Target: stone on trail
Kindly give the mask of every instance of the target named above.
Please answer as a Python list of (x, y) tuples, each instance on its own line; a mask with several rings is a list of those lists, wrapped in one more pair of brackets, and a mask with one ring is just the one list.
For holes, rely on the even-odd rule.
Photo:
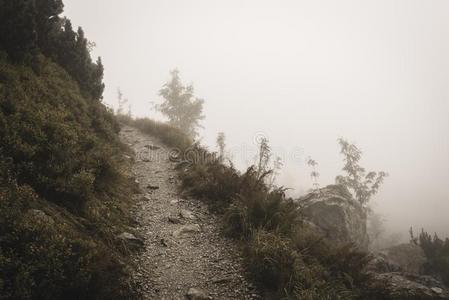
[(212, 298), (208, 296), (205, 292), (199, 289), (194, 288), (190, 288), (186, 295), (187, 299), (192, 300), (207, 300), (212, 299)]
[(147, 188), (151, 190), (155, 190), (159, 189), (159, 186), (149, 184), (147, 187)]
[(152, 200), (150, 195), (148, 194), (146, 194), (141, 197), (141, 201), (151, 201)]
[(117, 236), (117, 238), (123, 241), (132, 246), (135, 246), (140, 247), (144, 246), (144, 241), (133, 234), (126, 232), (124, 232)]
[(184, 236), (189, 235), (200, 232), (201, 230), (199, 225), (197, 224), (192, 224), (190, 225), (185, 225), (178, 229), (173, 232), (173, 236), (176, 238), (179, 238)]
[(173, 224), (180, 224), (181, 222), (181, 220), (175, 217), (173, 217), (169, 216), (168, 218), (168, 222), (172, 223)]
[(191, 220), (195, 220), (196, 218), (194, 214), (191, 211), (183, 209), (179, 212), (179, 216), (184, 219)]

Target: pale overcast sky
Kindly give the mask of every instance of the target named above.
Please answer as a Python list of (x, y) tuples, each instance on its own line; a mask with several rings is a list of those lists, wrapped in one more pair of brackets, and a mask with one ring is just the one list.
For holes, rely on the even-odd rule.
[(102, 56), (105, 67), (105, 102), (116, 106), (116, 90), (118, 86), (133, 104), (133, 112), (140, 116), (155, 116), (148, 102), (158, 100), (157, 92), (169, 77), (169, 70), (177, 67), (186, 83), (194, 82), (198, 98), (204, 98), (206, 119), (201, 133), (205, 144), (213, 146), (217, 132), (224, 131), (236, 162), (242, 168), (251, 160), (255, 137), (263, 135), (269, 138), (273, 147), (284, 159), (285, 166), (279, 182), (302, 193), (311, 187), (308, 168), (304, 164), (304, 158), (309, 155), (318, 161), (321, 185), (331, 184), (342, 166), (336, 139), (341, 136), (355, 142), (364, 152), (364, 165), (369, 169), (389, 171), (390, 176), (375, 200), (375, 208), (386, 216), (390, 229), (406, 234), (410, 225), (445, 234), (449, 232), (449, 1), (420, 0), (325, 1), (197, 0), (65, 0), (65, 13), (76, 26), (81, 25), (90, 39), (96, 42), (94, 54)]

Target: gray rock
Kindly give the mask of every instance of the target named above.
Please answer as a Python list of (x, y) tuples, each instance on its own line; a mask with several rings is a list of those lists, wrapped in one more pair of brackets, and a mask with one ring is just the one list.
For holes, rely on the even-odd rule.
[(363, 250), (368, 250), (369, 239), (366, 231), (367, 221), (367, 214), (366, 210), (360, 203), (355, 200), (346, 188), (340, 185), (331, 185), (324, 188), (312, 192), (298, 200), (301, 206), (301, 210), (306, 219), (315, 225), (326, 238), (332, 241), (340, 243), (353, 243)]
[(204, 291), (196, 288), (190, 288), (186, 295), (187, 299), (192, 300), (205, 300), (212, 299)]
[(377, 283), (382, 282), (388, 295), (388, 299), (408, 300), (409, 299), (425, 300), (444, 299), (449, 299), (449, 293), (440, 282), (429, 276), (421, 276), (412, 274), (396, 272), (389, 272), (391, 273), (374, 274), (372, 283)]
[(159, 186), (149, 184), (148, 186), (147, 184), (147, 188), (151, 190), (155, 190), (159, 189)]
[(181, 222), (181, 220), (175, 217), (170, 217), (172, 216), (168, 217), (168, 222), (169, 222), (173, 224), (180, 224)]
[(178, 238), (196, 233), (200, 232), (201, 230), (199, 225), (197, 224), (191, 224), (189, 225), (185, 225), (180, 228), (179, 229), (174, 231), (173, 234), (174, 237)]
[(116, 237), (120, 240), (121, 240), (126, 243), (130, 246), (141, 247), (144, 245), (144, 241), (140, 238), (137, 237), (133, 234), (128, 232), (124, 232), (119, 235)]
[(36, 209), (29, 209), (25, 217), (30, 223), (36, 223), (44, 225), (53, 225), (55, 222), (53, 218), (45, 213), (44, 211)]
[(375, 253), (372, 258), (367, 267), (367, 271), (378, 273), (399, 272), (403, 271), (402, 270), (400, 266), (394, 262), (388, 259), (385, 254), (381, 253)]
[(195, 220), (196, 218), (194, 214), (191, 211), (183, 209), (179, 212), (179, 216), (184, 219), (191, 220)]

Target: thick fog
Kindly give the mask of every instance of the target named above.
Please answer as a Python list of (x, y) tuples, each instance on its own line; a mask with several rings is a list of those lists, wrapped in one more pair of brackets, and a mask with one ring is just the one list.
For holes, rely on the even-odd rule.
[(182, 80), (194, 83), (196, 95), (205, 100), (205, 118), (201, 135), (204, 143), (213, 149), (218, 131), (225, 132), (229, 150), (238, 167), (244, 168), (253, 161), (256, 140), (261, 136), (267, 137), (275, 153), (283, 158), (284, 167), (278, 183), (293, 188), (292, 195), (302, 194), (312, 187), (309, 171), (304, 159), (310, 155), (318, 162), (319, 181), (322, 186), (333, 183), (343, 164), (336, 138), (344, 137), (358, 145), (364, 152), (362, 164), (369, 170), (384, 170), (390, 174), (373, 203), (373, 207), (385, 216), (390, 232), (401, 232), (406, 239), (410, 225), (446, 236), (449, 232), (449, 2), (422, 0), (323, 1), (151, 0), (66, 0), (65, 14), (77, 25), (82, 23), (88, 38), (97, 44), (92, 54), (101, 56), (105, 65), (105, 102), (116, 107), (118, 86), (131, 103), (133, 115), (160, 118), (151, 108), (150, 102), (159, 100), (158, 91), (169, 78), (169, 71), (178, 67)]

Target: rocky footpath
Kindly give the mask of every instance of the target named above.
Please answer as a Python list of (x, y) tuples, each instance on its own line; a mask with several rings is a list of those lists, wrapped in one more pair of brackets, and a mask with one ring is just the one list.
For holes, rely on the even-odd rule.
[(208, 212), (206, 205), (197, 200), (180, 197), (179, 183), (175, 166), (169, 159), (169, 149), (155, 138), (143, 134), (136, 129), (124, 126), (120, 135), (123, 142), (132, 147), (136, 155), (134, 159), (133, 173), (142, 193), (134, 195), (138, 201), (134, 213), (138, 226), (138, 237), (124, 233), (121, 238), (143, 248), (135, 258), (137, 267), (134, 277), (143, 299), (261, 299), (254, 286), (248, 282), (238, 250), (233, 241), (225, 239), (220, 233), (220, 223), (217, 217)]

